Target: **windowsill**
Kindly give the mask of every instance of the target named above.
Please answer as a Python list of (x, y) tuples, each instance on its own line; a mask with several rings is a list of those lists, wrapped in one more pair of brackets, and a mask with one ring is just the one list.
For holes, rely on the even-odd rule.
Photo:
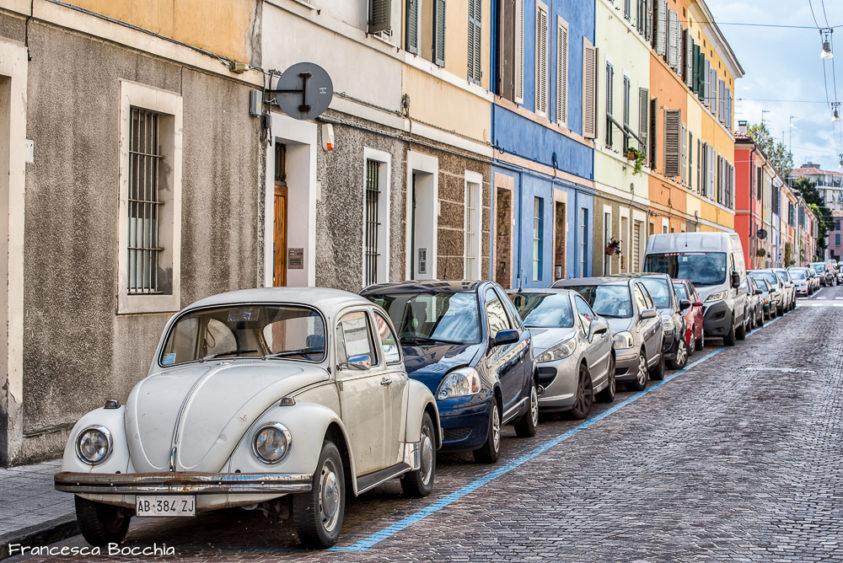
[(171, 314), (180, 311), (179, 296), (174, 294), (164, 295), (129, 295), (125, 293), (121, 293), (118, 297), (118, 302), (117, 315), (144, 314)]

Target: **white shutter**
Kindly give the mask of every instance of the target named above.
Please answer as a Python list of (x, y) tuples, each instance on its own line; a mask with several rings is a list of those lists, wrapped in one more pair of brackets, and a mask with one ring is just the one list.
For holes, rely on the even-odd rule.
[(690, 31), (686, 30), (684, 33), (684, 51), (685, 55), (684, 66), (684, 76), (686, 85), (690, 88), (694, 88), (693, 79), (694, 56), (694, 43)]
[(667, 58), (668, 66), (675, 70), (676, 70), (678, 49), (677, 48), (677, 35), (676, 30), (678, 23), (678, 18), (677, 13), (671, 10), (667, 10)]
[(650, 102), (648, 89), (643, 88), (639, 88), (639, 120), (638, 135), (642, 142), (642, 146), (640, 148), (644, 153), (648, 152), (648, 141), (649, 119), (649, 108)]
[(583, 129), (582, 134), (584, 137), (594, 139), (597, 135), (597, 123), (596, 108), (597, 72), (598, 50), (584, 38), (583, 41), (583, 82), (582, 93)]
[(557, 18), (557, 66), (556, 95), (556, 121), (561, 125), (567, 125), (568, 107), (568, 30), (567, 25), (561, 18)]
[(548, 16), (547, 7), (541, 3), (537, 3), (536, 17), (535, 50), (535, 112), (543, 115), (547, 115), (547, 91), (548, 69), (548, 49), (547, 38)]
[(655, 46), (657, 54), (662, 55), (666, 55), (667, 41), (666, 16), (667, 10), (667, 5), (666, 0), (654, 0), (656, 2), (656, 12), (654, 20), (655, 28)]
[(524, 23), (524, 0), (515, 0), (515, 8), (514, 59), (515, 66), (514, 73), (515, 89), (514, 98), (517, 103), (523, 103), (523, 79), (524, 75), (523, 68), (523, 41), (524, 35), (523, 31)]

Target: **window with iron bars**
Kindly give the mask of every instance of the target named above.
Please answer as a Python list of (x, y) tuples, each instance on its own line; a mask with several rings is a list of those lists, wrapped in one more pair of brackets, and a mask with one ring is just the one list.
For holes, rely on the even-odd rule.
[(366, 159), (366, 184), (365, 197), (366, 201), (365, 232), (365, 268), (364, 277), (366, 285), (376, 284), (378, 280), (378, 263), (380, 254), (378, 244), (378, 237), (380, 228), (379, 215), (380, 183), (380, 162)]
[(163, 293), (159, 283), (159, 259), (162, 249), (159, 242), (159, 219), (162, 202), (159, 196), (160, 173), (163, 157), (160, 151), (159, 134), (160, 114), (132, 106), (131, 113), (129, 150), (128, 239), (128, 294), (159, 294)]

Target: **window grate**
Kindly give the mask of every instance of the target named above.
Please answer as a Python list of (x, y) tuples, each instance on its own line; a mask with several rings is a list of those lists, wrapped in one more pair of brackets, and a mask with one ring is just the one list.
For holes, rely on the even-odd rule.
[(378, 236), (380, 229), (379, 215), (380, 183), (379, 179), (380, 163), (373, 160), (366, 160), (366, 206), (365, 229), (365, 284), (370, 285), (378, 282), (378, 263), (379, 259)]
[(128, 247), (128, 294), (160, 294), (158, 274), (160, 254), (163, 249), (159, 241), (159, 226), (160, 208), (163, 204), (159, 197), (159, 171), (163, 156), (160, 151), (159, 140), (160, 114), (139, 108), (131, 108), (131, 116), (129, 153), (129, 183), (128, 206), (129, 220)]

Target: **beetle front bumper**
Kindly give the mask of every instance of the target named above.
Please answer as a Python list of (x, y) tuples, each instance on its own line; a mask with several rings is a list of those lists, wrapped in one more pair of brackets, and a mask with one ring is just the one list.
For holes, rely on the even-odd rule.
[(56, 490), (70, 493), (119, 495), (128, 494), (276, 494), (309, 492), (312, 487), (312, 476), (304, 474), (283, 474), (229, 473), (223, 474), (192, 472), (182, 472), (118, 474), (67, 472), (60, 472), (55, 475), (54, 482)]

